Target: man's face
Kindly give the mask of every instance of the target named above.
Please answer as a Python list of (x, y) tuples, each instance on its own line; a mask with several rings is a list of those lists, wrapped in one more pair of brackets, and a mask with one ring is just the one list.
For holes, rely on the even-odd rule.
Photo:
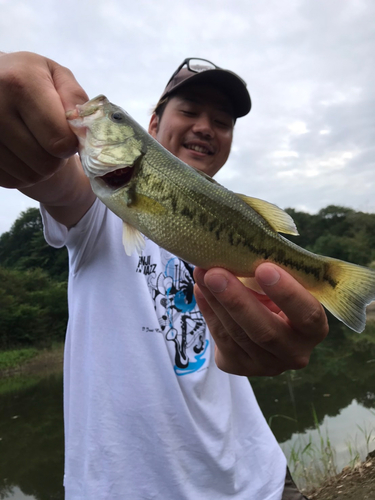
[(227, 97), (219, 90), (209, 86), (188, 86), (169, 99), (160, 122), (156, 114), (152, 115), (149, 127), (149, 132), (156, 140), (173, 154), (189, 165), (202, 171), (211, 176), (215, 175), (225, 163), (229, 155), (232, 141), (234, 122), (231, 105)]

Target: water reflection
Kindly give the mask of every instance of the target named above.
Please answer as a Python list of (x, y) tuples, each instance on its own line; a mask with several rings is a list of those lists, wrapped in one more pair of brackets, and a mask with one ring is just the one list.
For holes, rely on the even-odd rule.
[[(333, 417), (325, 416), (319, 428), (307, 431), (302, 434), (298, 433), (294, 433), (289, 440), (280, 444), (286, 456), (291, 457), (292, 449), (297, 450), (304, 450), (310, 441), (316, 449), (320, 449), (321, 438), (327, 444), (327, 436), (329, 439), (329, 443), (334, 452), (334, 459), (338, 472), (358, 456), (363, 460), (366, 456), (374, 447), (374, 440), (372, 439), (371, 430), (375, 428), (375, 413), (359, 404), (356, 400), (353, 400), (350, 405), (343, 409), (337, 416)], [(302, 457), (300, 452), (299, 457), (304, 460), (305, 463), (309, 462), (308, 457)]]
[(369, 322), (363, 334), (356, 334), (335, 319), (330, 317), (330, 333), (327, 339), (315, 349), (309, 365), (302, 371), (285, 373), (276, 378), (253, 378), (251, 382), (263, 412), (288, 459), (292, 448), (300, 452), (310, 442), (319, 446), (321, 437), (328, 439), (335, 453), (335, 461), (338, 472), (358, 453), (361, 459), (365, 458), (367, 453), (375, 448), (374, 434), (375, 426), (375, 387), (374, 383), (375, 365), (375, 323)]
[[(353, 440), (364, 438), (357, 425), (368, 425), (375, 429), (375, 414), (374, 410), (375, 392), (374, 382), (375, 366), (375, 323), (370, 323), (363, 334), (356, 334), (332, 319), (330, 335), (315, 351), (308, 367), (298, 372), (290, 372), (274, 378), (255, 378), (251, 381), (263, 412), (278, 440), (287, 454), (295, 439), (302, 433), (315, 434), (314, 412), (320, 425), (327, 429), (338, 453), (347, 448), (346, 441), (351, 436)], [(0, 380), (0, 498), (16, 500), (62, 500), (64, 496), (62, 483), (63, 475), (62, 375), (53, 375), (42, 378), (29, 377)], [(365, 414), (374, 418), (371, 423), (362, 422)]]
[[(12, 488), (5, 498), (15, 500), (35, 500), (35, 498), (34, 496), (26, 495), (17, 487), (13, 487), (15, 488)], [(0, 497), (0, 498), (4, 498), (2, 497)]]
[(337, 321), (331, 320), (330, 333), (326, 340), (314, 350), (310, 363), (304, 370), (295, 372), (288, 372), (273, 378), (252, 378), (251, 382), (260, 405), (266, 418), (270, 423), (273, 431), (280, 442), (287, 441), (294, 432), (303, 432), (307, 429), (314, 427), (314, 409), (320, 424), (326, 415), (334, 417), (339, 414), (340, 410), (350, 405), (354, 399), (363, 406), (369, 408), (374, 408), (375, 396), (374, 376), (375, 372), (375, 323), (369, 323), (365, 331), (361, 334), (356, 334)]
[(62, 484), (63, 472), (63, 436), (62, 413), (62, 375), (51, 375), (44, 378), (30, 377), (26, 378), (22, 377), (0, 380), (0, 498), (14, 499), (34, 498), (38, 500), (62, 500), (64, 496)]

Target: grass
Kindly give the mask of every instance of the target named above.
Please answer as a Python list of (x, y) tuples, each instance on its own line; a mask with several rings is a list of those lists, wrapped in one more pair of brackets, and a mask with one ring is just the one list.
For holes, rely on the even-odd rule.
[(48, 347), (35, 347), (16, 349), (4, 351), (0, 351), (0, 378), (16, 375), (21, 373), (31, 375), (46, 374), (47, 371), (62, 372), (64, 344), (57, 342)]
[(335, 451), (331, 445), (328, 435), (323, 435), (319, 430), (319, 443), (314, 443), (310, 434), (307, 442), (299, 439), (293, 446), (288, 457), (288, 464), (294, 479), (298, 486), (302, 489), (310, 489), (323, 483), (327, 478), (335, 476), (338, 473), (336, 464)]
[[(306, 491), (310, 491), (322, 485), (327, 479), (335, 477), (340, 471), (337, 465), (336, 452), (332, 444), (327, 431), (323, 432), (318, 420), (314, 406), (312, 404), (312, 413), (314, 421), (314, 427), (318, 437), (313, 438), (310, 433), (308, 437), (300, 435), (297, 439), (287, 454), (288, 465), (294, 480), (300, 489)], [(349, 438), (345, 443), (348, 453), (348, 460), (347, 467), (353, 469), (374, 449), (375, 437), (375, 428), (369, 428), (366, 424), (362, 426), (358, 424), (356, 426), (361, 436), (361, 445), (359, 448), (357, 441), (358, 435)], [(274, 415), (274, 417), (283, 417), (289, 420), (294, 420), (281, 415)], [(365, 444), (365, 456), (364, 453), (363, 443)], [(358, 449), (361, 448), (362, 452)]]
[[(327, 430), (324, 434), (318, 421), (314, 406), (312, 406), (312, 412), (314, 420), (314, 427), (317, 432), (318, 438), (313, 440), (312, 436), (301, 436), (296, 440), (288, 454), (287, 458), (289, 468), (298, 487), (303, 490), (310, 491), (315, 488), (321, 486), (326, 480), (335, 476), (340, 472), (338, 469), (335, 450), (332, 445)], [(344, 442), (348, 450), (349, 460), (347, 466), (354, 469), (365, 457), (359, 450), (357, 444), (357, 435)], [(357, 428), (361, 435), (366, 447), (366, 456), (373, 449), (375, 429), (368, 429), (366, 425), (361, 426), (357, 424)]]
[(46, 376), (55, 375), (60, 376), (62, 375), (64, 343), (55, 343), (47, 348), (27, 348), (4, 351), (0, 351), (0, 395), (11, 393), (16, 393), (19, 391), (35, 385), (40, 382), (40, 380)]
[(0, 351), (0, 371), (16, 368), (24, 363), (29, 360), (35, 357), (39, 352), (39, 350), (35, 348), (25, 348), (21, 349), (5, 351)]

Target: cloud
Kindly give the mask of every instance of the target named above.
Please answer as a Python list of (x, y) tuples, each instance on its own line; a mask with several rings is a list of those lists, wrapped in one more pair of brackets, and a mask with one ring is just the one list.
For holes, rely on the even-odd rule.
[[(373, 61), (375, 50), (375, 33), (373, 27), (375, 4), (372, 0), (313, 0), (271, 0), (265, 4), (256, 0), (208, 0), (202, 3), (195, 0), (161, 0), (157, 2), (120, 0), (48, 1), (0, 0), (0, 46), (4, 51), (29, 50), (43, 54), (70, 68), (91, 97), (103, 93), (126, 110), (146, 128), (148, 123), (150, 110), (157, 101), (172, 72), (186, 56), (204, 57), (239, 74), (247, 81), (253, 104), (251, 114), (237, 121), (231, 158), (216, 178), (232, 190), (266, 199), (284, 207), (288, 206), (315, 212), (329, 204), (347, 205), (357, 210), (375, 211), (374, 191), (375, 177), (375, 73)], [(22, 209), (35, 203), (15, 192), (2, 189), (0, 201), (0, 232), (7, 230)]]

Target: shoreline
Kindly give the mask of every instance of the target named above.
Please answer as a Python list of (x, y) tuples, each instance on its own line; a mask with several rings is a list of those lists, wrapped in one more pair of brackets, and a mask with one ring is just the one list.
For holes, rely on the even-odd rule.
[(375, 452), (370, 452), (364, 462), (357, 462), (353, 467), (347, 466), (337, 475), (327, 478), (323, 484), (315, 488), (302, 491), (311, 500), (375, 500)]
[[(353, 466), (347, 466), (340, 472), (334, 476), (327, 477), (325, 481), (317, 487), (304, 489), (303, 492), (310, 500), (333, 500), (337, 499), (344, 500), (375, 500), (375, 451), (369, 454), (364, 462), (359, 462)], [(63, 372), (64, 343), (56, 344), (49, 348), (40, 349), (36, 355), (29, 359), (21, 361), (14, 366), (0, 370), (0, 380), (5, 380), (13, 377), (22, 376), (46, 376)]]
[(46, 375), (54, 373), (58, 373), (63, 371), (64, 343), (60, 343), (52, 346), (53, 347), (40, 349), (36, 355), (29, 359), (28, 359), (8, 368), (0, 369), (0, 379), (8, 378), (19, 375)]

